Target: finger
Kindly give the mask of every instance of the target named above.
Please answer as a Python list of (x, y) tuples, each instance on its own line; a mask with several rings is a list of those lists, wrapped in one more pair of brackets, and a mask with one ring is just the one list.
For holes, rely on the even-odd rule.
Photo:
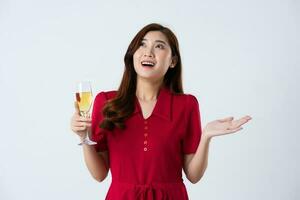
[(77, 134), (81, 131), (82, 131), (80, 127), (72, 127), (72, 131)]
[(234, 124), (237, 124), (235, 126), (236, 128), (241, 126), (242, 125), (246, 123), (250, 120), (248, 117), (244, 117), (240, 119), (235, 121)]
[(82, 126), (90, 127), (91, 125), (91, 123), (81, 122), (76, 122), (78, 123), (74, 123), (73, 126), (76, 127), (84, 127)]
[(80, 114), (79, 106), (77, 102), (78, 101), (74, 101), (75, 112), (78, 114)]
[(88, 118), (80, 116), (79, 119), (79, 121), (86, 122), (91, 122), (91, 118)]
[(86, 118), (78, 115), (75, 117), (75, 121), (82, 122), (87, 122), (91, 123), (91, 119), (90, 118)]
[(240, 121), (240, 125), (242, 125), (248, 122), (250, 120), (246, 118), (242, 118)]
[(233, 119), (232, 115), (231, 117), (227, 117), (222, 119), (217, 120), (220, 122), (225, 122), (233, 120)]
[(73, 131), (77, 132), (82, 131), (86, 131), (86, 127), (84, 126), (82, 127), (73, 127)]
[(225, 131), (224, 130), (224, 134), (227, 134), (236, 132), (243, 129), (243, 127), (238, 127), (240, 128), (233, 129), (229, 129)]
[(248, 120), (251, 120), (253, 118), (251, 116), (247, 115), (244, 117), (242, 117)]
[(80, 127), (86, 127), (87, 128), (91, 127), (91, 123), (85, 123)]
[(243, 127), (238, 127), (240, 128), (233, 129), (232, 132), (233, 133), (239, 131), (243, 129)]

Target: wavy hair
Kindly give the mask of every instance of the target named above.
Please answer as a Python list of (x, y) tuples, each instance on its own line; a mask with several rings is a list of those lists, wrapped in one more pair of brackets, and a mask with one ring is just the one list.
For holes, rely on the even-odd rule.
[(170, 89), (172, 93), (183, 94), (182, 81), (182, 69), (181, 58), (179, 50), (179, 44), (177, 38), (173, 32), (168, 28), (159, 24), (155, 23), (151, 23), (142, 28), (135, 36), (128, 47), (124, 59), (125, 67), (122, 79), (116, 95), (115, 97), (107, 101), (101, 112), (102, 112), (104, 118), (100, 124), (100, 128), (112, 131), (115, 127), (122, 129), (126, 128), (124, 122), (134, 111), (135, 108), (137, 76), (136, 72), (134, 68), (133, 60), (133, 56), (135, 52), (139, 47), (142, 40), (146, 34), (150, 31), (159, 31), (165, 35), (171, 48), (172, 56), (177, 61), (174, 68), (169, 68), (164, 77), (163, 81), (163, 85)]

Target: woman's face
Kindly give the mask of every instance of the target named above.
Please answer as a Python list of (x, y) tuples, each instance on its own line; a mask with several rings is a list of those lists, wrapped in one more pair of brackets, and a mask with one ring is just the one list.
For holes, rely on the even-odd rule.
[(134, 68), (137, 74), (138, 78), (143, 78), (155, 81), (163, 79), (163, 78), (169, 67), (174, 67), (172, 60), (172, 55), (170, 46), (166, 37), (162, 32), (158, 31), (149, 31), (144, 37), (141, 42), (139, 47), (136, 51), (133, 56)]

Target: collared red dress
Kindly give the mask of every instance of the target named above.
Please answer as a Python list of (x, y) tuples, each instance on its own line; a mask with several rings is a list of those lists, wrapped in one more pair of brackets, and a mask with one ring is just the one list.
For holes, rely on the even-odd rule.
[(108, 99), (112, 98), (116, 95), (116, 91), (102, 91), (95, 97), (92, 114), (92, 139), (98, 143), (94, 146), (97, 152), (104, 151), (108, 151), (112, 181), (106, 196), (105, 200), (188, 200), (188, 194), (182, 177), (183, 161), (183, 154), (195, 153), (200, 142), (202, 132), (199, 105), (196, 97), (190, 94), (173, 94), (168, 87), (162, 87), (159, 91), (155, 106), (150, 116), (145, 119), (142, 114), (141, 107), (137, 97), (135, 99), (135, 108), (133, 114), (125, 120), (126, 129), (122, 130), (117, 128), (110, 132), (99, 127), (99, 123), (103, 120), (102, 109)]

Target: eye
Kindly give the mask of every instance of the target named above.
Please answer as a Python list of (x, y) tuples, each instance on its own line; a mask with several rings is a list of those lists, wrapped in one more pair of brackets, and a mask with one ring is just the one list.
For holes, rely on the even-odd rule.
[(141, 41), (140, 44), (141, 47), (146, 46), (145, 42)]
[(166, 48), (163, 46), (165, 45), (160, 44), (159, 45), (158, 43), (156, 47), (162, 49)]

